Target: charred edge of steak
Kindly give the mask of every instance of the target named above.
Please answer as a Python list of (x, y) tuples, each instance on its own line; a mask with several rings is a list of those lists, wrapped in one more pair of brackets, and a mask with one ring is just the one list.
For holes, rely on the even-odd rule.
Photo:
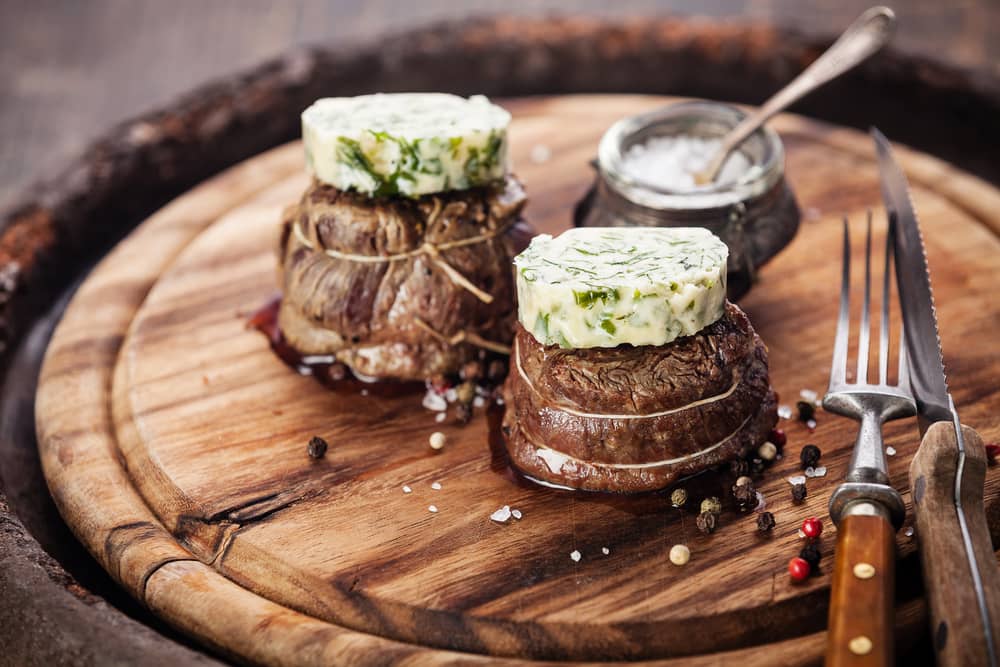
[[(499, 185), (410, 199), (400, 198), (372, 199), (314, 182), (297, 205), (287, 212), (280, 246), (283, 299), (278, 322), (291, 347), (306, 355), (332, 355), (362, 375), (406, 380), (455, 373), (464, 363), (476, 357), (479, 348), (467, 343), (452, 344), (445, 340), (461, 332), (473, 333), (489, 341), (507, 344), (513, 336), (515, 283), (511, 260), (530, 234), (520, 217), (526, 198), (519, 182), (512, 175)], [(398, 255), (419, 250), (425, 242), (437, 245), (492, 233), (499, 233), (482, 241), (441, 251), (441, 258), (471, 282), (494, 297), (489, 305), (455, 282), (424, 252), (387, 262), (365, 262), (328, 256), (327, 249), (340, 253), (370, 256)], [(418, 319), (439, 334), (438, 338), (416, 323)], [(297, 223), (306, 241), (290, 231)]]
[[(698, 333), (663, 346), (621, 346), (611, 349), (562, 350), (542, 347), (519, 325), (517, 336), (519, 354), (527, 346), (529, 356), (520, 373), (514, 364), (524, 356), (515, 357), (504, 389), (507, 448), (513, 464), (535, 478), (576, 488), (607, 491), (640, 491), (660, 489), (679, 477), (737, 457), (761, 443), (777, 421), (775, 397), (769, 383), (766, 348), (740, 309), (729, 303), (722, 319)], [(680, 459), (685, 460), (646, 468), (618, 468), (614, 467)]]

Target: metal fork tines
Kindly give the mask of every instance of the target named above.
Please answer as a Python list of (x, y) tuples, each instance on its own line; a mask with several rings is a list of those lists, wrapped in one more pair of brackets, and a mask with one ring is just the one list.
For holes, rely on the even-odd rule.
[[(887, 465), (883, 449), (881, 427), (884, 422), (915, 415), (915, 404), (909, 388), (905, 346), (899, 347), (897, 379), (890, 385), (888, 374), (890, 353), (889, 314), (892, 272), (894, 224), (890, 219), (885, 246), (878, 359), (878, 382), (868, 382), (870, 336), (872, 213), (868, 211), (865, 250), (864, 295), (858, 335), (856, 380), (848, 381), (848, 346), (850, 335), (850, 277), (851, 251), (848, 218), (843, 219), (843, 261), (840, 305), (829, 387), (823, 402), (824, 409), (861, 422), (846, 481), (834, 492), (830, 502), (830, 516), (837, 524), (847, 506), (857, 501), (879, 502), (887, 509), (893, 522), (897, 527), (902, 523), (905, 513), (901, 497), (889, 484)], [(895, 340), (903, 341), (902, 329)]]

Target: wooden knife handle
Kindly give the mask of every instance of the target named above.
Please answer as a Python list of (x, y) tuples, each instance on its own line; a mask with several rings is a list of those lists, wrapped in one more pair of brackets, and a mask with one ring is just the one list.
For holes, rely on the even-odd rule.
[[(1000, 574), (987, 525), (983, 502), (986, 456), (982, 440), (972, 428), (962, 426), (965, 456), (961, 473), (954, 427), (950, 422), (937, 422), (928, 429), (910, 468), (910, 481), (924, 581), (930, 608), (931, 635), (939, 665), (967, 667), (990, 664), (988, 637), (992, 637), (995, 656), (1000, 647)], [(984, 623), (977, 598), (973, 572), (968, 560), (955, 502), (955, 483), (960, 473), (962, 477), (960, 497), (989, 619)]]
[(829, 667), (893, 666), (895, 532), (886, 510), (879, 505), (857, 500), (856, 508), (876, 510), (873, 514), (850, 513), (855, 507), (849, 506), (838, 527), (836, 550), (829, 611), (826, 663)]

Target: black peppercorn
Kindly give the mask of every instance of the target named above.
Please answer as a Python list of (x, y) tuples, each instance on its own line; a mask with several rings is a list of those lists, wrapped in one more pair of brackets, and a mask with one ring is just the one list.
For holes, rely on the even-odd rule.
[(818, 572), (818, 566), (821, 559), (821, 553), (819, 547), (814, 543), (810, 543), (801, 549), (799, 556), (800, 557), (808, 562), (810, 566), (810, 571), (814, 574)]
[(460, 370), (460, 378), (464, 381), (469, 381), (474, 382), (482, 377), (483, 365), (478, 361), (473, 360), (464, 364)]
[(805, 483), (799, 483), (792, 486), (792, 495), (794, 503), (800, 503), (804, 501), (807, 496), (807, 491)]
[(705, 534), (710, 534), (714, 532), (717, 526), (718, 516), (715, 512), (706, 511), (699, 514), (696, 520), (696, 525), (701, 532)]
[(757, 500), (756, 489), (752, 483), (748, 482), (747, 483), (733, 487), (733, 495), (741, 511), (746, 512), (753, 510), (757, 504)]
[(753, 474), (758, 476), (763, 474), (766, 467), (766, 463), (762, 459), (758, 458), (753, 458), (750, 463), (750, 469)]
[(776, 523), (773, 514), (770, 512), (765, 511), (758, 515), (757, 520), (757, 529), (762, 533), (768, 533), (775, 527)]
[(805, 422), (814, 419), (815, 413), (815, 406), (811, 403), (804, 401), (797, 401), (798, 417), (799, 420)]
[(800, 459), (801, 467), (804, 469), (817, 466), (820, 460), (821, 455), (821, 451), (815, 444), (807, 444), (802, 449), (800, 453)]
[(512, 429), (510, 425), (508, 424), (503, 424), (501, 428), (502, 433), (505, 437), (509, 437), (511, 435)]
[(310, 457), (314, 459), (322, 458), (326, 454), (328, 447), (328, 443), (322, 438), (318, 436), (314, 436), (310, 440), (307, 446), (307, 452)]
[(460, 402), (455, 404), (455, 412), (457, 421), (461, 424), (466, 424), (471, 420), (472, 414), (472, 407), (471, 403), (464, 403)]

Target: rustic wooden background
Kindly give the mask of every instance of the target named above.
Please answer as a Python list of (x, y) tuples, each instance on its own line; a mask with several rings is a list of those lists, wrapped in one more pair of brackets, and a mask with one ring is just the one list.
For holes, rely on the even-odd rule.
[[(833, 35), (875, 0), (619, 0), (611, 4), (605, 0), (509, 0), (501, 4), (490, 0), (395, 2), (384, 0), (291, 0), (284, 2), (253, 0), (1, 0), (0, 9), (0, 210), (12, 201), (14, 193), (43, 174), (51, 173), (80, 151), (93, 138), (119, 120), (153, 109), (201, 82), (245, 68), (299, 44), (361, 41), (431, 22), (488, 14), (501, 5), (506, 13), (541, 15), (553, 13), (624, 17), (659, 14), (704, 17), (709, 20), (765, 22), (819, 36)], [(926, 56), (995, 75), (1000, 72), (1000, 3), (996, 0), (883, 0), (894, 7), (901, 22), (895, 45), (902, 52)]]

